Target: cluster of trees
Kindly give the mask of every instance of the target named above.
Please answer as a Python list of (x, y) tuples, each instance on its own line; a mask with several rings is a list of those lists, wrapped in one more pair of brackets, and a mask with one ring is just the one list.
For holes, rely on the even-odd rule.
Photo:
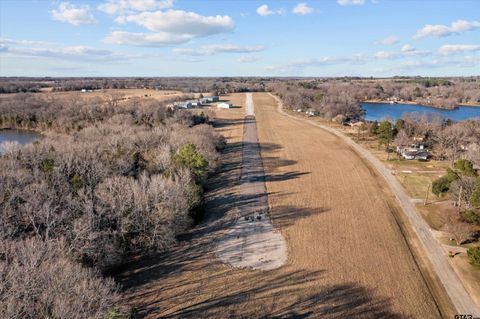
[[(432, 183), (432, 191), (438, 196), (450, 195), (451, 198), (460, 209), (458, 214), (455, 213), (447, 218), (445, 226), (445, 230), (452, 234), (458, 245), (459, 245), (469, 238), (474, 231), (480, 224), (480, 179), (479, 172), (473, 166), (472, 162), (464, 159), (455, 161), (452, 167), (447, 169), (446, 175), (439, 178)], [(480, 247), (475, 246), (468, 249), (467, 254), (469, 259), (472, 264), (480, 266)]]
[(338, 117), (339, 121), (350, 119), (359, 119), (364, 114), (359, 102), (345, 84), (336, 81), (326, 82), (329, 84), (319, 85), (313, 88), (301, 82), (293, 81), (278, 81), (269, 84), (268, 89), (274, 93), (282, 99), (286, 108), (294, 110), (300, 109), (317, 111), (321, 116), (330, 119)]
[(370, 133), (378, 138), (379, 144), (387, 146), (394, 145), (400, 148), (406, 147), (412, 144), (420, 143), (430, 150), (432, 156), (439, 160), (448, 160), (452, 163), (459, 159), (467, 159), (475, 165), (480, 166), (480, 120), (469, 120), (458, 122), (446, 121), (440, 118), (434, 118), (423, 115), (413, 114), (405, 114), (402, 119), (395, 121), (386, 120), (379, 123), (375, 121), (365, 125), (364, 129), (368, 129)]
[(474, 169), (472, 162), (468, 160), (462, 159), (456, 161), (452, 167), (447, 169), (446, 175), (443, 176), (436, 180), (432, 184), (432, 192), (438, 196), (441, 196), (447, 193), (451, 195), (452, 199), (456, 202), (458, 206), (463, 207), (462, 217), (465, 222), (476, 224), (480, 224), (480, 178), (476, 169)]
[(273, 80), (269, 82), (267, 87), (285, 98), (285, 102), (293, 108), (312, 108), (321, 112), (322, 105), (321, 100), (323, 96), (336, 99), (335, 95), (347, 95), (348, 99), (344, 102), (357, 102), (368, 100), (384, 101), (393, 98), (398, 101), (413, 102), (424, 105), (429, 105), (442, 108), (453, 108), (462, 103), (480, 104), (480, 79), (477, 77), (467, 78), (437, 79), (428, 78), (386, 79), (355, 79), (351, 78), (333, 79), (287, 80)]
[(224, 141), (208, 124), (209, 120), (207, 114), (195, 114), (189, 111), (167, 112), (164, 103), (146, 99), (135, 99), (112, 103), (110, 99), (96, 100), (46, 101), (41, 96), (29, 96), (24, 104), (1, 101), (0, 114), (9, 127), (40, 129), (44, 136), (41, 140), (23, 147), (13, 144), (5, 146), (6, 154), (0, 157), (0, 312), (7, 317), (28, 317), (81, 318), (104, 317), (108, 314), (116, 314), (117, 287), (112, 280), (100, 275), (124, 261), (127, 255), (136, 252), (165, 249), (175, 242), (176, 235), (190, 226), (201, 210), (203, 185), (209, 172), (215, 170)]
[(0, 78), (0, 93), (38, 92), (42, 88), (50, 88), (54, 91), (79, 91), (83, 89), (93, 90), (104, 89), (116, 89), (143, 88), (165, 90), (178, 90), (191, 93), (212, 92), (219, 94), (225, 94), (237, 92), (258, 91), (265, 91), (265, 82), (270, 79), (241, 77), (235, 78), (204, 78), (172, 77), (170, 78)]

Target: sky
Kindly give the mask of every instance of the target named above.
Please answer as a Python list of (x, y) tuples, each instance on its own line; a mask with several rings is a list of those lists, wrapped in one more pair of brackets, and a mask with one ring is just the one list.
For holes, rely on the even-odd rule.
[(74, 0), (67, 1), (49, 0), (0, 0), (0, 76), (243, 76), (313, 76), (317, 77), (346, 76), (385, 77), (398, 75), (443, 76), (463, 76), (480, 75), (480, 0), (319, 0), (315, 1), (197, 0)]

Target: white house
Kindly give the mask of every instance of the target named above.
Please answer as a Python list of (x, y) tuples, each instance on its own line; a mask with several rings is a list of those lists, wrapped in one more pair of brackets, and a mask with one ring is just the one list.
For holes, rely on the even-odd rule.
[(232, 107), (232, 103), (228, 102), (220, 102), (222, 103), (218, 103), (217, 106), (218, 109), (228, 109)]
[(413, 144), (408, 147), (403, 148), (397, 147), (397, 151), (404, 159), (411, 160), (417, 159), (418, 160), (427, 160), (430, 156), (430, 154), (423, 144)]

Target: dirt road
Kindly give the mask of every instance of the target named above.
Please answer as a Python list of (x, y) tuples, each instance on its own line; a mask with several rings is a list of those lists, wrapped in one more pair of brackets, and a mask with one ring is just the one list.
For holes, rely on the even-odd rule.
[(283, 115), (293, 119), (296, 121), (300, 121), (327, 131), (341, 138), (343, 142), (347, 144), (370, 163), (386, 181), (398, 200), (404, 213), (405, 213), (415, 232), (423, 246), (424, 252), (428, 257), (435, 271), (445, 288), (456, 309), (458, 314), (470, 314), (476, 316), (480, 316), (480, 311), (468, 293), (455, 272), (449, 263), (448, 258), (440, 243), (436, 240), (429, 227), (420, 214), (416, 210), (412, 200), (398, 181), (385, 166), (385, 165), (367, 150), (346, 136), (334, 129), (311, 121), (306, 119), (301, 120), (293, 116), (288, 114), (281, 109), (281, 102), (276, 99), (279, 104), (278, 111)]
[(281, 234), (273, 228), (268, 212), (268, 199), (266, 190), (263, 163), (258, 142), (256, 121), (254, 114), (254, 106), (251, 93), (246, 93), (246, 101), (242, 156), (242, 166), (239, 187), (240, 198), (237, 203), (238, 218), (224, 235), (219, 238), (216, 253), (221, 260), (235, 267), (249, 268), (261, 270), (270, 270), (278, 268), (285, 264), (287, 257), (287, 248), (285, 240)]
[(236, 94), (229, 97), (238, 108), (217, 111), (217, 130), (228, 137), (228, 146), (222, 157), (224, 165), (219, 173), (214, 177), (207, 193), (206, 221), (181, 238), (181, 242), (165, 253), (149, 256), (133, 262), (117, 277), (125, 287), (122, 303), (136, 307), (142, 317), (151, 318), (440, 318), (440, 313), (403, 236), (393, 213), (396, 209), (395, 200), (389, 189), (374, 176), (367, 165), (339, 138), (321, 129), (309, 126), (278, 113), (276, 101), (265, 93), (253, 94), (259, 141), (265, 174), (269, 209), (273, 223), (285, 238), (288, 246), (288, 261), (283, 267), (267, 271), (240, 269), (225, 264), (215, 256), (215, 247), (235, 219), (236, 208), (243, 198), (239, 186), (242, 163), (242, 144), (245, 98), (245, 94)]

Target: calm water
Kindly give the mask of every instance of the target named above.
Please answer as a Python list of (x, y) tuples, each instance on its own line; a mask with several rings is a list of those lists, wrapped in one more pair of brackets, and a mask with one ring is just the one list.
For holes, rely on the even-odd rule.
[(365, 119), (372, 121), (376, 120), (379, 121), (388, 118), (395, 120), (402, 117), (404, 113), (416, 113), (433, 115), (437, 114), (446, 119), (457, 121), (474, 118), (480, 118), (480, 107), (461, 106), (454, 110), (447, 110), (412, 104), (394, 104), (372, 103), (362, 103), (361, 105), (366, 112)]
[(12, 142), (16, 142), (22, 145), (24, 145), (32, 142), (41, 138), (41, 134), (32, 131), (24, 130), (11, 129), (8, 129), (4, 130), (0, 130), (0, 154), (4, 153), (3, 152), (3, 149), (2, 144), (7, 141)]

